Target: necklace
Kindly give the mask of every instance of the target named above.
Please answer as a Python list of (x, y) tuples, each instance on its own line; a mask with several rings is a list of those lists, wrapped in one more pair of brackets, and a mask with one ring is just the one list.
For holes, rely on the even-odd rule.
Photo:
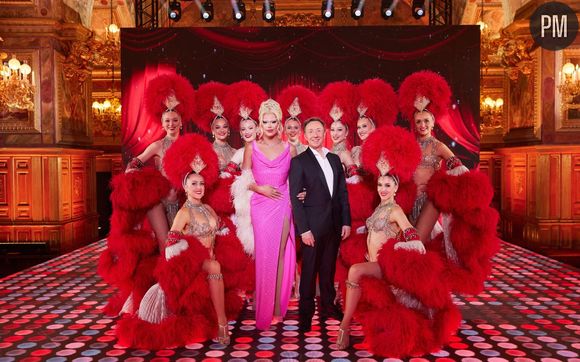
[(430, 136), (425, 139), (421, 139), (418, 141), (421, 148), (423, 150), (430, 144), (434, 143), (435, 142), (433, 137)]
[(165, 154), (168, 148), (174, 143), (174, 139), (170, 138), (169, 136), (165, 136), (162, 141), (162, 149), (161, 151), (162, 159)]
[(185, 203), (185, 207), (189, 208), (190, 209), (195, 209), (199, 211), (205, 210), (203, 203), (198, 203), (200, 204), (194, 203), (188, 199)]
[(216, 148), (224, 149), (227, 149), (231, 147), (228, 143), (220, 144), (216, 141), (213, 143), (213, 146)]
[(341, 152), (346, 151), (346, 145), (344, 141), (338, 143), (333, 145), (333, 150), (332, 148), (333, 153), (337, 153)]

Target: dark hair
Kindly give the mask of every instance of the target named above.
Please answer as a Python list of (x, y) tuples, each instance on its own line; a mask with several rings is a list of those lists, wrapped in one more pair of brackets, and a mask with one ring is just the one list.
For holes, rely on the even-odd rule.
[(395, 183), (397, 185), (399, 185), (399, 178), (396, 174), (390, 173), (388, 171), (388, 173), (378, 176), (381, 177), (388, 177), (392, 179)]
[(308, 124), (312, 123), (313, 122), (319, 122), (323, 127), (324, 129), (326, 126), (325, 124), (320, 118), (316, 117), (311, 117), (306, 120), (303, 125), (303, 130), (305, 130)]

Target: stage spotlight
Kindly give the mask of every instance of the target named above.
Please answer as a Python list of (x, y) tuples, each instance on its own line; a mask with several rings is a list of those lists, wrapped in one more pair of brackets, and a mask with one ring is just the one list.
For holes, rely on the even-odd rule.
[(351, 7), (351, 17), (356, 20), (357, 20), (364, 16), (364, 6), (365, 0), (352, 0)]
[(171, 20), (176, 22), (180, 20), (182, 12), (181, 5), (179, 1), (173, 0), (169, 2), (168, 7), (169, 5), (168, 15)]
[(321, 10), (323, 19), (328, 21), (334, 17), (334, 7), (333, 0), (325, 0), (322, 2), (322, 6)]
[(262, 8), (262, 12), (263, 20), (267, 22), (273, 22), (275, 19), (275, 5), (274, 1), (270, 0), (265, 0)]
[(207, 22), (211, 22), (212, 21), (214, 16), (213, 5), (212, 0), (207, 0), (201, 5), (200, 9), (200, 13), (201, 19)]
[(421, 18), (425, 15), (425, 11), (424, 0), (413, 0), (412, 5), (413, 17), (417, 19)]
[(232, 8), (232, 13), (233, 19), (239, 22), (241, 22), (245, 20), (246, 16), (246, 11), (244, 2), (241, 0), (231, 0)]
[(385, 19), (387, 20), (391, 18), (394, 14), (394, 9), (397, 3), (393, 0), (382, 0), (381, 5), (381, 16)]

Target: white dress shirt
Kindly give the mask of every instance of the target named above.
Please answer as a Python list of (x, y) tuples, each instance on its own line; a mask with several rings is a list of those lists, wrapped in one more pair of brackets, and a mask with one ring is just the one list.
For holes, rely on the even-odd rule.
[(311, 148), (312, 151), (315, 156), (317, 161), (321, 167), (324, 174), (329, 191), (331, 196), (333, 195), (333, 176), (334, 176), (332, 168), (329, 161), (327, 157), (326, 157), (329, 152), (329, 149), (322, 147), (322, 154), (315, 150)]

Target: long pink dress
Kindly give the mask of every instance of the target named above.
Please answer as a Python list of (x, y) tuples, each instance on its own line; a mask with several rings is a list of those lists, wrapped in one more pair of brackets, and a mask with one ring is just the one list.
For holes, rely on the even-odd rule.
[(264, 330), (270, 327), (274, 311), (274, 307), (280, 243), (284, 220), (288, 220), (290, 226), (287, 243), (284, 251), (284, 265), (282, 283), (280, 294), (280, 310), (282, 317), (286, 313), (290, 296), (295, 270), (296, 258), (293, 221), (289, 193), (288, 176), (291, 158), (290, 145), (286, 146), (285, 150), (273, 160), (269, 160), (260, 150), (256, 142), (254, 140), (252, 156), (252, 172), (257, 185), (268, 184), (278, 189), (283, 195), (278, 201), (254, 192), (251, 200), (251, 217), (254, 233), (256, 277), (254, 310), (255, 309), (257, 328)]

